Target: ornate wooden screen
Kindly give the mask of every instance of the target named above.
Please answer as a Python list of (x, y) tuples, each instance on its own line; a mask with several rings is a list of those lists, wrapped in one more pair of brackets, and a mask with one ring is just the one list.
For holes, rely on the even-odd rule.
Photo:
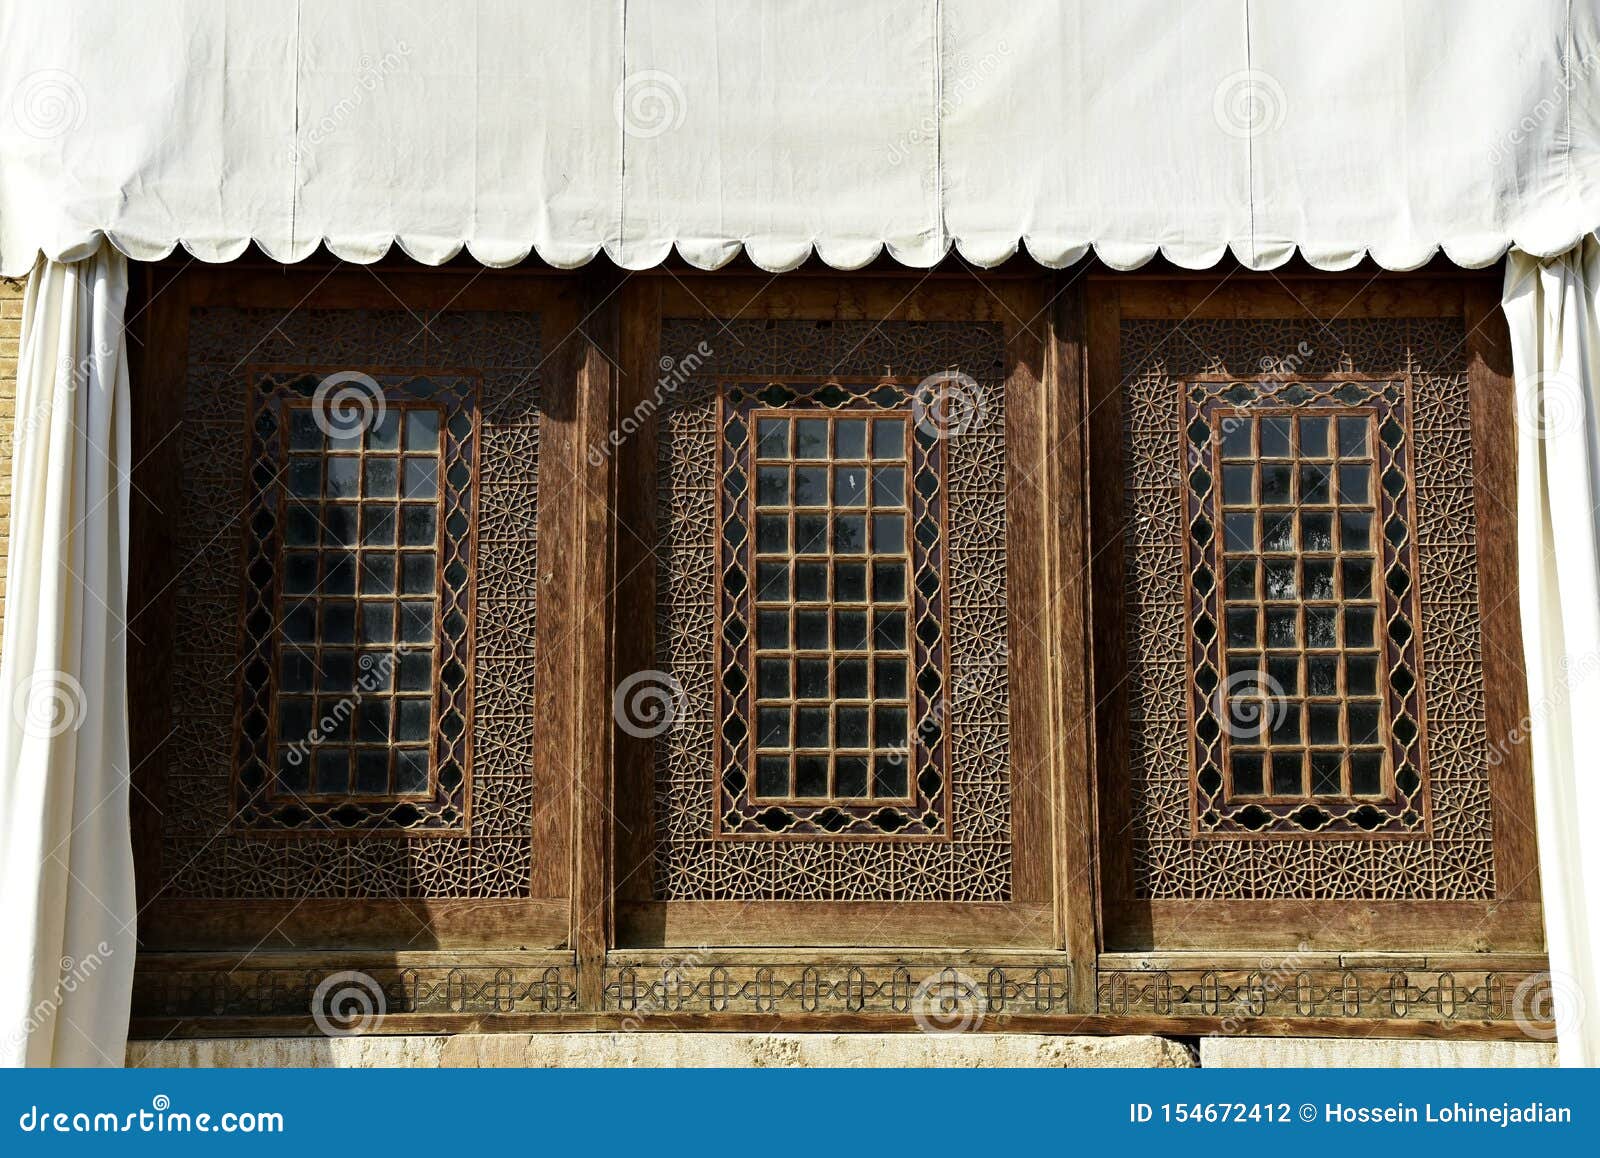
[[(165, 402), (154, 385), (149, 419), (171, 423), (151, 452), (174, 480), (168, 579), (148, 583), (172, 622), (170, 725), (142, 730), (160, 814), (148, 820), (140, 883), (151, 903), (140, 927), (147, 945), (167, 948), (346, 945), (353, 949), (458, 944), (554, 946), (565, 938), (565, 819), (559, 786), (537, 782), (535, 721), (544, 345), (542, 311), (486, 307), (447, 285), (404, 304), (341, 279), (230, 295), (180, 312), (164, 301), (187, 354)], [(523, 999), (553, 1009), (571, 998), (572, 974), (530, 961)], [(210, 282), (189, 278), (167, 292), (200, 300)], [(144, 992), (158, 1007), (170, 993)]]
[(1111, 592), (1097, 665), (1110, 694), (1101, 706), (1100, 733), (1127, 741), (1100, 747), (1109, 949), (1293, 948), (1302, 954), (1371, 948), (1520, 951), (1539, 947), (1534, 869), (1518, 830), (1528, 817), (1509, 786), (1525, 773), (1522, 754), (1505, 752), (1502, 729), (1517, 716), (1517, 683), (1495, 686), (1486, 669), (1519, 654), (1502, 602), (1485, 598), (1484, 571), (1508, 575), (1506, 509), (1478, 475), (1484, 462), (1503, 462), (1509, 403), (1473, 382), (1480, 355), (1457, 295), (1364, 299), (1351, 288), (1340, 316), (1321, 317), (1286, 293), (1255, 293), (1246, 309), (1224, 289), (1192, 318), (1147, 291), (1102, 306), (1094, 330), (1114, 340), (1094, 381), (1102, 559), (1096, 589)]
[[(1008, 482), (1022, 469), (1012, 451), (1013, 333), (1004, 319), (965, 312), (863, 320), (838, 317), (831, 293), (802, 304), (754, 301), (747, 317), (664, 316), (650, 364), (660, 378), (649, 398), (655, 442), (618, 466), (652, 476), (654, 647), (620, 662), (619, 675), (652, 681), (673, 706), (618, 773), (653, 782), (653, 809), (622, 812), (622, 942), (739, 944), (780, 936), (797, 945), (859, 936), (862, 944), (923, 943), (940, 924), (958, 944), (1051, 945), (1036, 868), (1048, 853), (1043, 794), (1019, 802), (1012, 728), (1019, 691), (1010, 607), (1035, 574), (1016, 570)], [(1037, 695), (1027, 676), (1020, 695)]]

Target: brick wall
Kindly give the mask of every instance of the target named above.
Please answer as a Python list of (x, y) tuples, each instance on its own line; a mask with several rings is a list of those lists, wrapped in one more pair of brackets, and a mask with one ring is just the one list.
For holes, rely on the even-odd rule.
[(9, 542), (13, 432), (14, 428), (17, 366), (22, 310), (23, 282), (0, 279), (0, 614), (4, 608), (4, 590)]

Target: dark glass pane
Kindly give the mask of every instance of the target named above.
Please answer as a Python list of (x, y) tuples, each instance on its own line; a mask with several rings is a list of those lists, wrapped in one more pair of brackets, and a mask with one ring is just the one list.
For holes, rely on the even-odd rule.
[(1297, 566), (1292, 559), (1265, 560), (1265, 593), (1268, 600), (1288, 600), (1296, 598), (1299, 593)]
[(402, 414), (399, 410), (386, 408), (382, 414), (374, 416), (374, 420), (369, 427), (366, 440), (367, 447), (373, 450), (390, 451), (398, 449)]
[(1298, 607), (1271, 607), (1266, 612), (1266, 646), (1270, 648), (1295, 648), (1298, 644)]
[(1230, 609), (1227, 614), (1227, 638), (1229, 646), (1240, 647), (1249, 647), (1258, 644), (1257, 614), (1253, 609)]
[(1295, 550), (1295, 516), (1291, 513), (1277, 515), (1265, 515), (1262, 520), (1263, 550), (1277, 552), (1289, 552)]
[(281, 741), (290, 743), (307, 740), (313, 728), (313, 705), (309, 699), (282, 697), (278, 705), (278, 736)]
[(825, 602), (829, 601), (828, 584), (828, 564), (821, 562), (797, 562), (795, 566), (795, 578), (796, 582), (795, 599), (806, 602)]
[(758, 458), (788, 458), (788, 420), (781, 418), (763, 418), (758, 421)]
[(798, 506), (826, 506), (828, 499), (828, 470), (823, 467), (799, 467), (794, 470), (794, 490), (793, 503)]
[(1223, 495), (1225, 503), (1233, 505), (1250, 505), (1254, 500), (1253, 492), (1254, 472), (1250, 466), (1231, 465), (1223, 467)]
[(1371, 501), (1370, 487), (1371, 475), (1370, 469), (1364, 465), (1340, 466), (1339, 477), (1339, 490), (1341, 503), (1354, 504), (1365, 504)]
[(879, 658), (874, 661), (875, 695), (881, 699), (891, 699), (904, 698), (907, 693), (907, 662), (903, 659), (893, 659)]
[(866, 488), (867, 472), (865, 467), (841, 467), (834, 470), (834, 503), (838, 506), (860, 506), (866, 504)]
[(324, 445), (324, 435), (317, 421), (318, 414), (310, 408), (296, 408), (290, 411), (290, 450), (321, 450)]
[(1308, 705), (1309, 741), (1315, 745), (1336, 745), (1341, 743), (1340, 728), (1341, 707), (1337, 704), (1318, 704)]
[(1303, 794), (1303, 754), (1295, 749), (1290, 751), (1273, 751), (1270, 755), (1270, 769), (1273, 794), (1296, 796)]
[(797, 712), (796, 745), (805, 748), (826, 748), (830, 745), (829, 726), (829, 709), (825, 707), (800, 707)]
[(431, 719), (431, 705), (428, 699), (419, 697), (396, 698), (395, 738), (400, 741), (422, 742), (430, 739)]
[(874, 647), (883, 650), (904, 649), (906, 644), (906, 626), (905, 613), (901, 611), (876, 611), (873, 619)]
[(835, 421), (835, 456), (842, 459), (862, 459), (866, 457), (867, 423), (865, 419), (841, 419)]
[(1330, 500), (1330, 487), (1329, 468), (1321, 465), (1303, 464), (1300, 468), (1300, 502), (1307, 504), (1327, 504)]
[(789, 473), (786, 467), (760, 467), (757, 472), (757, 501), (760, 506), (783, 506), (789, 502)]
[(397, 463), (394, 458), (368, 458), (365, 463), (366, 484), (365, 495), (370, 498), (393, 498), (398, 494)]
[(402, 748), (395, 752), (396, 777), (395, 790), (401, 794), (418, 794), (426, 791), (428, 787), (428, 751), (424, 748)]
[(1375, 656), (1351, 656), (1346, 659), (1346, 672), (1347, 692), (1352, 695), (1375, 695), (1377, 691), (1377, 661)]
[(323, 601), (322, 610), (322, 643), (355, 643), (355, 605), (342, 600), (336, 601)]
[(1351, 780), (1351, 793), (1358, 795), (1376, 795), (1382, 790), (1382, 751), (1368, 750), (1351, 752), (1350, 758)]
[(1302, 738), (1302, 714), (1300, 705), (1294, 703), (1276, 704), (1270, 715), (1270, 726), (1271, 742), (1276, 746), (1299, 744)]
[(835, 742), (841, 748), (864, 748), (869, 746), (869, 730), (868, 711), (867, 707), (847, 706), (840, 706), (835, 709), (837, 730)]
[(1264, 458), (1273, 458), (1288, 457), (1290, 453), (1291, 419), (1284, 417), (1267, 417), (1260, 420), (1260, 455)]
[(365, 701), (359, 705), (359, 720), (356, 738), (360, 743), (387, 744), (389, 740), (390, 718), (390, 702), (382, 698), (374, 698)]
[(1342, 795), (1343, 791), (1341, 770), (1342, 766), (1342, 755), (1337, 752), (1312, 752), (1311, 759), (1312, 785), (1311, 790), (1314, 795)]
[(1307, 607), (1305, 612), (1306, 642), (1308, 647), (1317, 648), (1333, 648), (1337, 646), (1337, 609), (1333, 607), (1314, 606)]
[(898, 554), (905, 552), (904, 516), (897, 514), (877, 514), (872, 517), (873, 529), (873, 550), (882, 553)]
[(357, 539), (358, 507), (354, 504), (325, 505), (322, 509), (322, 518), (324, 526), (325, 542), (330, 545), (355, 546)]
[(830, 695), (829, 686), (829, 660), (820, 658), (801, 658), (796, 660), (797, 695), (806, 698), (826, 698)]
[(294, 643), (313, 643), (316, 638), (316, 627), (315, 604), (305, 603), (290, 608), (285, 613), (281, 622), (282, 635), (287, 640)]
[(292, 497), (314, 500), (321, 496), (321, 458), (312, 456), (296, 456), (290, 459), (288, 474), (288, 492)]
[(354, 731), (354, 714), (353, 693), (342, 696), (325, 695), (318, 697), (316, 704), (316, 728), (323, 739), (329, 741), (347, 741)]
[(829, 615), (826, 609), (797, 610), (794, 617), (795, 637), (794, 647), (805, 650), (826, 650), (829, 645)]
[(402, 593), (409, 595), (430, 595), (434, 591), (436, 572), (435, 558), (430, 554), (409, 554), (403, 557), (402, 568)]
[(1334, 563), (1330, 560), (1306, 560), (1303, 565), (1306, 598), (1317, 600), (1333, 600), (1336, 596), (1334, 578)]
[(843, 699), (865, 698), (869, 697), (868, 678), (868, 667), (866, 659), (840, 659), (835, 662), (835, 692), (837, 697)]
[(882, 748), (904, 748), (907, 741), (907, 712), (904, 707), (879, 705), (875, 710), (875, 746)]
[(841, 562), (834, 564), (834, 600), (838, 602), (866, 602), (866, 564), (861, 562)]
[(439, 429), (439, 412), (429, 409), (413, 409), (405, 414), (405, 449), (409, 451), (433, 451), (438, 449)]
[(349, 790), (350, 754), (346, 748), (321, 748), (316, 753), (313, 791), (320, 795), (346, 795)]
[(401, 690), (410, 691), (432, 690), (432, 663), (431, 656), (425, 653), (408, 653), (400, 656), (398, 665), (399, 675), (397, 685)]
[(834, 617), (835, 648), (842, 650), (858, 650), (865, 649), (867, 645), (867, 615), (865, 611), (853, 610), (835, 610)]
[(842, 798), (858, 798), (867, 796), (868, 778), (868, 759), (862, 756), (839, 756), (835, 762), (835, 794)]
[(1307, 658), (1308, 694), (1320, 696), (1331, 696), (1339, 694), (1338, 683), (1339, 659), (1335, 656), (1312, 656)]
[(362, 595), (393, 595), (395, 588), (395, 555), (362, 555)]
[(1370, 607), (1353, 606), (1346, 611), (1345, 641), (1347, 647), (1358, 649), (1372, 647), (1375, 617), (1374, 609)]
[(1226, 596), (1230, 599), (1253, 599), (1257, 596), (1256, 585), (1256, 560), (1248, 558), (1242, 559), (1230, 559), (1227, 564)]
[(1369, 452), (1369, 422), (1367, 418), (1343, 417), (1338, 420), (1338, 432), (1339, 452), (1342, 457), (1367, 457)]
[(1263, 790), (1263, 757), (1261, 753), (1235, 751), (1230, 756), (1230, 765), (1232, 777), (1232, 792), (1237, 795), (1259, 795)]
[(907, 796), (907, 764), (904, 758), (893, 755), (878, 754), (873, 760), (873, 792), (875, 796), (893, 798)]
[(1222, 452), (1224, 458), (1235, 459), (1246, 459), (1253, 456), (1252, 437), (1252, 423), (1248, 416), (1230, 416), (1222, 420)]
[(759, 551), (766, 553), (778, 553), (787, 551), (789, 530), (788, 519), (785, 515), (759, 515), (757, 519), (757, 546)]
[(904, 456), (904, 420), (879, 418), (873, 424), (873, 458), (899, 458)]
[(1377, 701), (1354, 701), (1349, 704), (1347, 709), (1349, 732), (1349, 742), (1356, 745), (1377, 743), (1379, 739), (1380, 717), (1380, 708)]
[(368, 601), (362, 605), (361, 620), (361, 638), (363, 643), (381, 644), (392, 642), (394, 635), (394, 608), (391, 603)]
[(357, 753), (356, 764), (355, 789), (357, 794), (370, 795), (383, 795), (389, 792), (389, 752), (385, 749), (378, 751), (363, 750)]
[(287, 650), (281, 655), (280, 666), (280, 692), (308, 692), (314, 690), (314, 682), (316, 671), (315, 665), (311, 655), (298, 651)]
[(1369, 551), (1371, 547), (1371, 515), (1364, 513), (1347, 513), (1340, 514), (1340, 528), (1341, 546), (1344, 551)]
[(757, 694), (763, 698), (784, 698), (790, 694), (790, 674), (789, 661), (782, 659), (763, 659), (758, 662)]
[(880, 562), (873, 565), (872, 599), (876, 602), (902, 602), (905, 597), (905, 564), (898, 562)]
[(318, 654), (316, 661), (319, 671), (318, 686), (321, 691), (351, 694), (356, 691), (356, 660), (353, 652), (344, 650), (326, 650)]
[(355, 499), (359, 497), (360, 471), (361, 459), (354, 457), (343, 457), (333, 456), (326, 459), (326, 479), (327, 495), (332, 498)]
[(1344, 585), (1343, 596), (1347, 599), (1369, 599), (1372, 595), (1373, 563), (1366, 559), (1344, 559), (1342, 563), (1343, 581)]
[(1260, 468), (1260, 500), (1263, 504), (1274, 505), (1286, 505), (1292, 501), (1292, 491), (1293, 471), (1290, 465), (1265, 465)]
[(834, 550), (844, 553), (864, 553), (866, 549), (866, 515), (845, 515), (834, 517)]
[(426, 500), (436, 498), (438, 493), (437, 467), (437, 458), (409, 458), (405, 460), (404, 477), (404, 492), (406, 498), (414, 500)]
[(1327, 457), (1329, 453), (1329, 419), (1320, 417), (1301, 417), (1299, 421), (1300, 453), (1303, 457)]
[(827, 756), (808, 755), (797, 757), (795, 762), (796, 770), (796, 795), (800, 797), (824, 797), (828, 795), (828, 778), (829, 760)]
[(364, 509), (363, 543), (368, 546), (394, 546), (396, 531), (394, 508), (367, 505)]
[(757, 762), (757, 795), (772, 797), (787, 797), (790, 791), (789, 784), (789, 761), (786, 757), (761, 756)]
[(415, 547), (433, 546), (435, 542), (436, 522), (436, 511), (433, 506), (417, 505), (409, 505), (404, 508), (404, 545)]
[(1327, 552), (1333, 549), (1332, 530), (1332, 514), (1307, 512), (1301, 515), (1301, 549), (1310, 552)]
[(321, 533), (321, 525), (314, 510), (298, 505), (291, 505), (287, 512), (285, 536), (286, 543), (291, 546), (313, 546), (319, 544)]
[(796, 419), (795, 424), (795, 453), (798, 458), (820, 459), (828, 457), (828, 422), (823, 419)]
[(872, 501), (875, 505), (888, 506), (901, 506), (904, 502), (904, 469), (900, 467), (876, 467), (872, 473), (873, 487)]
[(302, 552), (289, 552), (285, 558), (285, 592), (291, 594), (304, 594), (312, 592), (317, 586), (318, 569), (317, 554)]
[(1299, 662), (1298, 657), (1273, 656), (1267, 660), (1267, 674), (1269, 682), (1268, 693), (1275, 697), (1285, 695), (1298, 695), (1300, 687)]
[(1251, 551), (1255, 549), (1256, 517), (1253, 513), (1242, 513), (1225, 515), (1225, 549), (1230, 552), (1239, 551)]
[(788, 600), (790, 592), (790, 565), (786, 562), (765, 561), (757, 564), (757, 587), (756, 598), (761, 601), (778, 600)]
[(828, 516), (820, 513), (795, 514), (794, 523), (795, 542), (794, 549), (797, 554), (826, 554), (828, 549)]
[(790, 630), (789, 613), (785, 610), (760, 610), (757, 615), (757, 631), (756, 636), (757, 646), (762, 649), (787, 649), (790, 645)]

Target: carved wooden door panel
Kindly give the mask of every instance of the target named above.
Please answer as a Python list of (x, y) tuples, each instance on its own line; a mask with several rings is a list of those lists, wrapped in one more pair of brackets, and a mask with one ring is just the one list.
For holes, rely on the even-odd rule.
[(1053, 772), (1044, 734), (1017, 721), (1041, 718), (1050, 666), (1039, 609), (1044, 585), (1041, 350), (1037, 293), (931, 290), (836, 281), (801, 283), (778, 295), (734, 281), (650, 293), (639, 309), (653, 320), (625, 369), (638, 383), (619, 411), (640, 425), (620, 450), (618, 686), (618, 943), (622, 946), (894, 946), (1050, 950), (1062, 946), (1049, 869)]

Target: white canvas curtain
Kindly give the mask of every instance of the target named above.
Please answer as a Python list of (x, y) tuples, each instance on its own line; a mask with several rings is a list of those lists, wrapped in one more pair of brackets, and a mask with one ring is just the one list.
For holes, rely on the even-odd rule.
[(70, 265), (40, 260), (30, 276), (25, 295), (17, 386), (8, 578), (0, 674), (0, 1059), (6, 1065), (104, 1066), (123, 1064), (135, 953), (135, 903), (130, 829), (125, 665), (130, 449), (129, 383), (123, 329), (128, 280), (126, 260), (108, 246)]
[(1600, 1065), (1600, 240), (1592, 237), (1558, 259), (1540, 260), (1513, 252), (1508, 267), (1503, 301), (1511, 335), (1518, 402), (1520, 586), (1529, 698), (1541, 880), (1560, 1056), (1564, 1065)]

